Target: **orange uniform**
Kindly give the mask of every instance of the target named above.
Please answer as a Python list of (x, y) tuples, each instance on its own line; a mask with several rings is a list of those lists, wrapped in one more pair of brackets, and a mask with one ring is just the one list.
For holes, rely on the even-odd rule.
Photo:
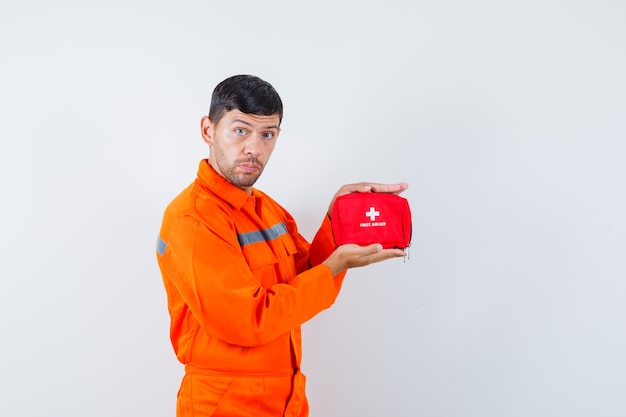
[(336, 249), (328, 216), (310, 245), (298, 232), (295, 221), (280, 205), (263, 193), (253, 188), (251, 196), (215, 172), (206, 159), (200, 162), (197, 179), (171, 202), (166, 210), (157, 244), (157, 258), (166, 289), (171, 320), (170, 337), (177, 357), (187, 370), (177, 400), (177, 416), (308, 416), (308, 404), (304, 393), (305, 377), (300, 371), (301, 347), (300, 325), (333, 304), (340, 290), (344, 274), (333, 277), (329, 268), (321, 263)]

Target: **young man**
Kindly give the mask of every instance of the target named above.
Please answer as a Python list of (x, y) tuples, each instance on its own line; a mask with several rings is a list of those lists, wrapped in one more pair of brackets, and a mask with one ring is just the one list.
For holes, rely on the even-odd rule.
[[(157, 258), (166, 289), (171, 320), (170, 337), (178, 359), (185, 365), (185, 373), (177, 399), (177, 416), (308, 416), (308, 405), (305, 394), (305, 376), (300, 372), (301, 352), (301, 324), (332, 305), (337, 296), (347, 269), (404, 256), (400, 249), (382, 249), (380, 245), (361, 246), (351, 245), (336, 246), (333, 239), (329, 214), (324, 217), (321, 227), (310, 244), (299, 234), (293, 217), (268, 196), (253, 187), (268, 161), (279, 135), (283, 112), (281, 98), (270, 84), (254, 76), (238, 75), (224, 80), (214, 89), (209, 115), (201, 118), (201, 135), (210, 150), (210, 157), (200, 162), (197, 179), (171, 202), (166, 210), (157, 244)], [(378, 192), (401, 193), (408, 184), (359, 183), (342, 186), (334, 197), (353, 192)]]

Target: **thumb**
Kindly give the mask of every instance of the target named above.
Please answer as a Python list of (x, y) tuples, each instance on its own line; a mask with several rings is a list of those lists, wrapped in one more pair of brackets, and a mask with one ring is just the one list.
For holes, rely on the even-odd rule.
[(366, 247), (368, 250), (368, 254), (374, 254), (382, 251), (383, 250), (383, 246), (382, 245), (378, 243), (374, 243), (367, 246)]

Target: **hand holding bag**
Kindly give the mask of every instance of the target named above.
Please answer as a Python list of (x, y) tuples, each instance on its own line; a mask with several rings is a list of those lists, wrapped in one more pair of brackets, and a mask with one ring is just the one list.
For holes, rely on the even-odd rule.
[(383, 193), (360, 193), (356, 192), (337, 197), (334, 203), (331, 216), (331, 220), (334, 238), (337, 245), (351, 243), (363, 246), (379, 242), (385, 249), (390, 248), (405, 249), (410, 246), (412, 235), (412, 219), (409, 205), (406, 199), (395, 194)]

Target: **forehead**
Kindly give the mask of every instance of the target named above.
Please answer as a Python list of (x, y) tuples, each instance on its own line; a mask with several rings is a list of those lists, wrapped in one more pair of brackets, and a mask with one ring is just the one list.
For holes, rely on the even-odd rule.
[(235, 109), (226, 112), (220, 122), (226, 125), (241, 124), (263, 128), (278, 128), (280, 124), (280, 118), (277, 113), (270, 115), (260, 115), (240, 112), (242, 111)]

